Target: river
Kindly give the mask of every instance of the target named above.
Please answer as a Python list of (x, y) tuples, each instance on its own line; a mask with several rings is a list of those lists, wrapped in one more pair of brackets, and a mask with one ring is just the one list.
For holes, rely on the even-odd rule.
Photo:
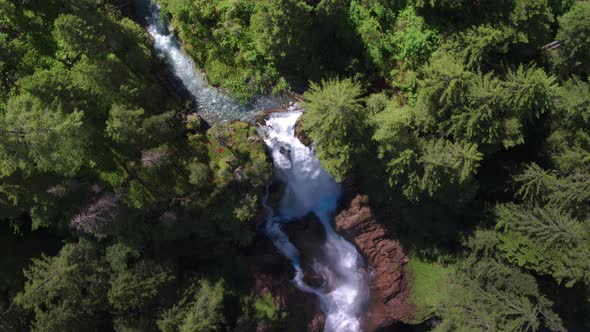
[[(365, 262), (355, 247), (335, 232), (332, 225), (333, 215), (338, 205), (342, 189), (327, 172), (323, 170), (312, 149), (305, 146), (295, 136), (295, 123), (302, 113), (291, 108), (288, 112), (274, 113), (270, 115), (263, 130), (265, 141), (273, 160), (276, 180), (282, 181), (286, 186), (284, 194), (276, 211), (264, 204), (269, 214), (264, 232), (272, 239), (278, 251), (288, 258), (296, 271), (293, 281), (294, 285), (302, 291), (315, 295), (319, 299), (322, 310), (326, 315), (325, 332), (356, 332), (361, 331), (363, 313), (369, 298), (369, 277), (365, 267)], [(137, 0), (138, 16), (145, 18), (146, 28), (154, 40), (155, 51), (169, 66), (171, 71), (184, 85), (199, 106), (200, 115), (210, 122), (229, 121), (234, 119), (251, 120), (261, 111), (265, 109), (277, 108), (284, 104), (281, 100), (267, 96), (261, 96), (251, 103), (244, 105), (239, 103), (216, 88), (209, 86), (204, 75), (197, 70), (191, 58), (183, 52), (178, 41), (168, 28), (159, 18), (159, 8), (145, 0)], [(320, 288), (311, 287), (303, 281), (303, 272), (298, 251), (281, 228), (285, 222), (294, 222), (310, 213), (314, 213), (321, 223), (326, 234), (326, 241), (321, 247), (323, 252), (317, 254), (325, 259), (313, 266), (314, 271), (323, 277), (324, 283)]]
[(159, 18), (160, 11), (158, 5), (152, 5), (149, 0), (136, 0), (136, 8), (138, 17), (142, 18), (148, 32), (153, 39), (153, 45), (155, 52), (169, 67), (172, 74), (178, 78), (194, 99), (202, 117), (210, 123), (226, 121), (237, 119), (251, 122), (259, 112), (265, 109), (275, 109), (280, 107), (284, 101), (283, 98), (275, 98), (267, 96), (259, 96), (253, 101), (246, 104), (240, 103), (226, 94), (221, 90), (210, 86), (207, 81), (205, 75), (197, 70), (193, 59), (181, 49), (180, 44), (175, 35), (171, 32), (167, 23)]

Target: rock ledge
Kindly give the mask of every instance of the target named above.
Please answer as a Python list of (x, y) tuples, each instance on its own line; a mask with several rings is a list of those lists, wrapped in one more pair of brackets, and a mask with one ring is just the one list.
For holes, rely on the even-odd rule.
[(366, 259), (371, 271), (371, 304), (365, 318), (365, 331), (373, 331), (391, 325), (397, 321), (408, 322), (413, 316), (415, 307), (407, 301), (410, 293), (408, 282), (406, 264), (409, 260), (402, 246), (383, 225), (377, 222), (369, 205), (367, 196), (357, 195), (345, 202), (343, 207), (335, 218), (336, 230), (347, 239), (356, 245), (360, 252)]

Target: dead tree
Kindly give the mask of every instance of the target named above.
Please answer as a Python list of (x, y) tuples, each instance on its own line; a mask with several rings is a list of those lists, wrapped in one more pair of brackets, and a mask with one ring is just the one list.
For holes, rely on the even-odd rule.
[(149, 169), (154, 168), (158, 168), (164, 165), (168, 159), (168, 155), (166, 151), (159, 149), (151, 149), (153, 150), (143, 151), (141, 161), (143, 166)]
[(70, 225), (71, 227), (80, 232), (94, 234), (98, 234), (104, 232), (105, 228), (113, 223), (117, 220), (119, 205), (121, 199), (120, 195), (108, 193), (102, 196), (84, 209), (71, 220)]

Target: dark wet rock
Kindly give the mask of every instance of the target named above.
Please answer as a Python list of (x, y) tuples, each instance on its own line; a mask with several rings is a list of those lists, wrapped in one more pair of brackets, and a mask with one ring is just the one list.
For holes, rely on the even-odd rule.
[(297, 120), (295, 127), (295, 135), (299, 140), (300, 142), (306, 146), (310, 147), (313, 142), (312, 141), (303, 131), (302, 128), (303, 120), (303, 116)]
[(280, 203), (282, 199), (286, 186), (284, 182), (279, 180), (275, 180), (269, 187), (268, 197), (267, 204), (269, 206), (274, 210), (272, 211), (278, 211), (280, 206)]
[(313, 266), (317, 259), (323, 259), (317, 255), (323, 251), (323, 246), (326, 240), (326, 233), (321, 223), (315, 215), (310, 213), (309, 215), (302, 219), (295, 222), (285, 224), (283, 227), (284, 232), (288, 235), (290, 240), (297, 249), (299, 250), (301, 258), (301, 264), (304, 271), (309, 270), (313, 270)]
[[(278, 252), (270, 240), (261, 233), (251, 247), (247, 248), (245, 254), (245, 258), (248, 265), (249, 272), (252, 278), (254, 292), (260, 296), (270, 293), (275, 301), (283, 311), (287, 313), (287, 321), (285, 325), (289, 330), (296, 331), (321, 332), (324, 326), (325, 316), (319, 307), (319, 303), (313, 295), (300, 291), (292, 282), (294, 275), (294, 270), (289, 261)], [(258, 331), (271, 331), (260, 325)]]
[(302, 268), (304, 273), (304, 280), (309, 286), (318, 288), (324, 285), (324, 277), (313, 269), (323, 257), (317, 255), (323, 251), (323, 246), (326, 240), (325, 230), (320, 222), (314, 214), (310, 214), (297, 222), (288, 223), (284, 225), (283, 229), (295, 247), (299, 250)]
[(319, 288), (323, 286), (324, 282), (324, 277), (320, 274), (312, 270), (308, 271), (307, 270), (303, 278), (303, 281), (308, 285), (315, 288)]

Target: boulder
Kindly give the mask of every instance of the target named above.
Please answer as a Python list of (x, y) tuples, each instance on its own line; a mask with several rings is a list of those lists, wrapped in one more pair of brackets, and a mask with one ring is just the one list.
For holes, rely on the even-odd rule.
[(324, 276), (314, 270), (314, 264), (323, 262), (324, 257), (320, 254), (324, 250), (323, 246), (326, 240), (326, 233), (321, 223), (313, 213), (312, 213), (294, 223), (288, 223), (283, 226), (283, 229), (293, 244), (299, 251), (300, 257), (300, 261), (304, 274), (304, 282), (311, 287), (319, 288), (325, 286), (324, 281)]
[(312, 146), (313, 141), (303, 132), (302, 128), (303, 120), (303, 116), (297, 120), (295, 127), (295, 135), (299, 140), (301, 143), (308, 147)]
[[(344, 198), (339, 211), (335, 217), (335, 230), (356, 246), (365, 259), (371, 272), (371, 300), (366, 315), (363, 319), (364, 325), (363, 331), (372, 332), (399, 322), (411, 322), (416, 308), (408, 302), (409, 294), (407, 256), (403, 247), (388, 228), (379, 222), (369, 204), (368, 197), (361, 195), (354, 195)], [(260, 295), (270, 292), (283, 309), (288, 313), (288, 325), (298, 331), (323, 331), (325, 316), (320, 309), (318, 299), (313, 295), (300, 291), (291, 281), (294, 275), (294, 270), (289, 261), (278, 252), (268, 238), (261, 234), (250, 249), (249, 267), (255, 280), (255, 291)], [(304, 281), (309, 285), (317, 288), (324, 287), (323, 291), (329, 291), (329, 284), (320, 273), (314, 272), (313, 265), (325, 259), (320, 255), (326, 236), (323, 227), (315, 215), (311, 214), (297, 222), (284, 224), (283, 229), (300, 253), (301, 265), (304, 272)], [(345, 184), (345, 192), (355, 192), (354, 185)], [(277, 184), (273, 191), (281, 193), (281, 185)]]
[[(270, 293), (274, 300), (287, 315), (287, 321), (284, 325), (295, 331), (322, 332), (324, 327), (325, 316), (321, 310), (317, 298), (311, 294), (300, 291), (292, 282), (294, 270), (289, 261), (278, 252), (270, 240), (263, 234), (259, 234), (252, 246), (248, 247), (244, 254), (252, 280), (254, 292), (260, 296)], [(257, 331), (272, 331), (260, 325)]]

